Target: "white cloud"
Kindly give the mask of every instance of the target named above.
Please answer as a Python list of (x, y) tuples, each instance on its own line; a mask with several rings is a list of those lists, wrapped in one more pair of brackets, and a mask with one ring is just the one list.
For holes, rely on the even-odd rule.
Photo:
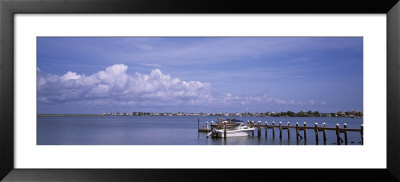
[(68, 72), (60, 78), (64, 79), (62, 80), (76, 80), (82, 77), (80, 76), (82, 75), (75, 74), (77, 73), (71, 72), (70, 71)]
[[(279, 104), (277, 105), (288, 104), (293, 105), (302, 103), (294, 100), (286, 101), (286, 100), (266, 95), (256, 96), (236, 96), (230, 93), (220, 94), (211, 94), (211, 84), (198, 81), (185, 81), (178, 78), (172, 78), (169, 74), (165, 74), (159, 69), (154, 69), (148, 74), (136, 73), (132, 75), (127, 75), (128, 66), (121, 64), (115, 64), (103, 70), (88, 76), (70, 71), (61, 76), (43, 73), (39, 68), (37, 69), (38, 77), (37, 87), (38, 89), (38, 102), (45, 103), (75, 103), (93, 105), (124, 105), (147, 106), (184, 106), (203, 105), (201, 106), (214, 105), (227, 106), (232, 104), (251, 105), (259, 103)], [(314, 100), (310, 100), (308, 104), (314, 104)]]
[(319, 104), (323, 105), (327, 104), (326, 101), (321, 101), (321, 103)]
[(111, 103), (120, 105), (129, 104), (138, 104), (140, 105), (153, 104), (190, 102), (194, 104), (205, 100), (210, 97), (211, 84), (197, 81), (182, 81), (177, 78), (172, 78), (169, 74), (164, 74), (158, 69), (154, 69), (148, 74), (137, 73), (132, 76), (125, 73), (129, 66), (121, 64), (116, 64), (94, 74), (88, 76), (75, 73), (70, 71), (61, 76), (42, 73), (38, 68), (38, 101), (47, 103), (68, 102), (87, 102), (93, 104), (107, 104)]

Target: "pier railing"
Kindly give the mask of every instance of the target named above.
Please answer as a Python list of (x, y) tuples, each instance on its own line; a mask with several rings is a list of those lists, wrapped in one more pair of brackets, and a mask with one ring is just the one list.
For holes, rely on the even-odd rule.
[[(254, 121), (248, 121), (246, 125), (251, 128), (257, 128), (257, 136), (261, 138), (262, 132), (262, 128), (264, 128), (266, 137), (269, 129), (273, 137), (275, 137), (275, 128), (277, 128), (279, 132), (280, 139), (282, 139), (282, 131), (287, 130), (288, 139), (290, 136), (290, 129), (295, 129), (296, 133), (296, 140), (298, 141), (304, 139), (306, 142), (307, 136), (307, 130), (314, 130), (316, 142), (318, 145), (319, 137), (319, 132), (322, 132), (322, 139), (325, 145), (327, 140), (326, 135), (326, 131), (335, 131), (336, 133), (337, 144), (339, 145), (344, 142), (346, 146), (348, 143), (348, 132), (360, 132), (361, 142), (363, 145), (363, 125), (361, 124), (360, 128), (348, 128), (346, 123), (344, 123), (342, 129), (338, 122), (335, 127), (326, 127), (326, 123), (323, 123), (321, 127), (318, 123), (314, 123), (314, 126), (308, 126), (305, 121), (301, 127), (297, 121), (295, 125), (290, 125), (290, 122), (287, 122), (285, 126), (280, 121), (277, 126), (274, 121), (270, 124), (266, 121), (263, 125), (261, 121), (256, 122)], [(220, 122), (215, 124), (211, 122), (210, 126), (208, 121), (204, 127), (200, 127), (200, 121), (198, 118), (198, 132), (211, 132), (215, 128), (220, 129), (224, 129), (224, 137), (226, 140), (226, 128), (228, 127), (226, 123)], [(340, 135), (342, 132), (344, 135), (344, 141)], [(254, 136), (254, 131), (252, 131), (252, 136)], [(300, 134), (303, 133), (303, 136)]]

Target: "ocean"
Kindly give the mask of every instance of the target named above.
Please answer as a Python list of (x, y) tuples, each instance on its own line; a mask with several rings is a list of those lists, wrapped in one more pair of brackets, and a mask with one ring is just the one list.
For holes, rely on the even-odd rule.
[[(297, 141), (295, 129), (291, 129), (289, 138), (287, 130), (283, 130), (282, 139), (279, 138), (279, 129), (275, 127), (275, 137), (272, 136), (272, 130), (268, 129), (266, 137), (264, 127), (262, 130), (261, 137), (257, 137), (257, 130), (254, 131), (254, 136), (230, 138), (225, 139), (221, 138), (206, 138), (206, 133), (199, 133), (197, 129), (198, 124), (197, 119), (200, 118), (202, 128), (206, 122), (216, 121), (222, 117), (190, 116), (37, 116), (37, 145), (317, 145), (314, 130), (307, 130), (307, 140), (302, 139)], [(292, 127), (298, 121), (300, 126), (303, 126), (303, 122), (307, 122), (307, 126), (313, 126), (316, 122), (320, 127), (324, 121), (328, 127), (335, 127), (339, 122), (341, 129), (346, 122), (349, 128), (355, 128), (359, 129), (363, 122), (363, 118), (315, 117), (229, 117), (247, 122), (248, 120), (257, 122), (261, 120), (263, 125), (266, 120), (270, 125), (274, 120), (277, 127), (280, 121), (284, 126), (289, 122)], [(361, 140), (360, 132), (348, 132), (348, 145), (362, 145)], [(327, 135), (326, 145), (336, 145), (336, 135), (335, 131), (326, 131)], [(318, 145), (324, 145), (322, 138), (322, 132), (320, 132)], [(344, 135), (342, 132), (341, 137), (344, 141)], [(299, 132), (303, 137), (303, 131)]]

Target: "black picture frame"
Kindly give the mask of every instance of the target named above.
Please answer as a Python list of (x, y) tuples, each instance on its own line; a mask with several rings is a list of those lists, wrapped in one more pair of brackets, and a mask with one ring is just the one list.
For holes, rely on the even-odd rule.
[[(396, 0), (305, 0), (301, 1), (285, 0), (249, 0), (245, 1), (237, 0), (170, 0), (166, 1), (162, 0), (79, 0), (0, 0), (0, 93), (0, 179), (7, 181), (207, 181), (222, 180), (230, 176), (237, 180), (247, 180), (314, 181), (348, 181), (352, 180), (393, 181), (400, 181), (400, 125), (399, 121), (400, 115), (399, 108), (400, 100), (399, 96), (400, 60), (400, 3)], [(387, 169), (245, 169), (211, 169), (185, 169), (14, 169), (14, 19), (13, 15), (19, 13), (81, 13), (175, 13), (272, 13), (381, 13), (387, 15)], [(310, 162), (324, 162), (317, 159), (310, 159)], [(257, 162), (255, 157), (253, 162)]]

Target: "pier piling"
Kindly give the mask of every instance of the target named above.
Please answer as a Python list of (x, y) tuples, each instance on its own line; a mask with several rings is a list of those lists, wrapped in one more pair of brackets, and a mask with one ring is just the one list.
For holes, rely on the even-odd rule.
[(198, 132), (200, 128), (200, 119), (198, 117)]
[(337, 145), (340, 145), (341, 141), (340, 143), (340, 126), (338, 122), (336, 125), (336, 131), (337, 141)]
[(288, 140), (290, 140), (290, 122), (287, 122), (288, 132)]
[(304, 132), (303, 136), (304, 134), (304, 140), (306, 144), (306, 137), (307, 139), (306, 130), (306, 122), (304, 122), (304, 131), (302, 132)]
[(261, 121), (258, 121), (258, 137), (261, 137)]
[(279, 135), (280, 139), (282, 139), (282, 122), (279, 122), (279, 130), (280, 134)]
[(298, 142), (299, 138), (299, 124), (300, 123), (296, 122), (296, 139)]
[(223, 125), (224, 127), (224, 139), (226, 139), (226, 120)]
[[(251, 121), (251, 128), (254, 128), (254, 121)], [(254, 130), (252, 130), (252, 136), (254, 136)]]
[(360, 130), (361, 137), (361, 143), (363, 146), (363, 124), (361, 124), (361, 129), (360, 127), (361, 131)]
[[(344, 132), (345, 145), (349, 144), (348, 143), (347, 137), (348, 139), (347, 134), (347, 130), (342, 131)], [(346, 130), (347, 126), (347, 122), (346, 124), (345, 122), (343, 128), (345, 128)]]
[(274, 130), (275, 126), (275, 122), (273, 120), (272, 123), (272, 130), (273, 138), (275, 138), (275, 128)]
[(326, 123), (323, 123), (323, 129), (324, 127), (323, 132), (323, 140), (325, 146), (326, 144)]
[(315, 123), (314, 129), (315, 127), (314, 131), (315, 129), (315, 133), (316, 145), (320, 144), (319, 143), (318, 132), (318, 123)]
[(266, 121), (265, 121), (265, 134), (266, 138), (267, 136), (268, 122)]
[(208, 126), (209, 122), (207, 120), (206, 125), (206, 130), (208, 130)]

